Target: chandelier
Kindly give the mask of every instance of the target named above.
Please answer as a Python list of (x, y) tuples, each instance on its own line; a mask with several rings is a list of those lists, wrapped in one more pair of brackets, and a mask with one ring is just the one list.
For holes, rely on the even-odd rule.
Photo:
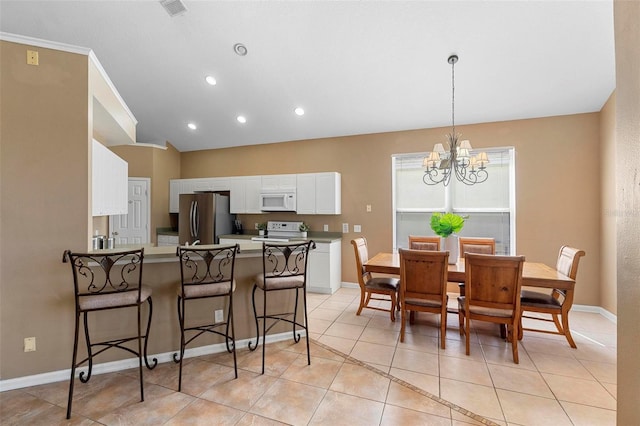
[(454, 67), (458, 59), (458, 55), (452, 55), (448, 58), (448, 62), (452, 67), (452, 132), (446, 135), (446, 150), (442, 143), (435, 144), (434, 149), (424, 158), (423, 165), (425, 169), (423, 177), (423, 182), (428, 185), (435, 185), (442, 183), (447, 187), (453, 174), (461, 182), (467, 185), (472, 185), (486, 181), (488, 177), (486, 166), (489, 162), (486, 152), (481, 152), (475, 156), (471, 155), (472, 148), (469, 140), (460, 140), (460, 135), (455, 133), (455, 80)]

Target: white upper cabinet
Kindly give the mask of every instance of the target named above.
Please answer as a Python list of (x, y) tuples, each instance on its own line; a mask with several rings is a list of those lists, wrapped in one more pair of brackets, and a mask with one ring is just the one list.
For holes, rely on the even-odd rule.
[(296, 174), (288, 174), (286, 175), (268, 175), (262, 176), (262, 191), (271, 191), (275, 192), (280, 191), (296, 191)]
[(324, 173), (319, 173), (297, 174), (297, 205), (296, 210), (298, 214), (321, 214), (334, 215), (341, 214), (341, 175), (336, 172), (328, 172)]
[(106, 147), (93, 139), (92, 148), (92, 216), (98, 216), (128, 214), (128, 163), (122, 159)]
[(261, 176), (242, 176), (229, 178), (230, 184), (230, 212), (233, 214), (260, 214), (264, 213), (260, 209), (260, 200), (259, 198), (262, 186), (262, 180)]

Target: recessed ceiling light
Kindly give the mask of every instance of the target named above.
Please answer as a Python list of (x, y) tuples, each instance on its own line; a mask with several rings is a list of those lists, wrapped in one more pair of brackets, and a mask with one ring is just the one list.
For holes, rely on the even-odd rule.
[(237, 116), (237, 120), (238, 122), (243, 124), (246, 123), (247, 120), (245, 116), (239, 115), (241, 116)]
[(196, 124), (192, 122), (191, 122), (187, 124), (188, 128), (192, 130), (196, 130), (197, 128)]
[(298, 107), (293, 111), (299, 116), (301, 116), (305, 114), (304, 108)]
[(216, 79), (212, 76), (208, 75), (205, 79), (208, 84), (213, 86), (214, 85), (218, 84), (217, 83)]

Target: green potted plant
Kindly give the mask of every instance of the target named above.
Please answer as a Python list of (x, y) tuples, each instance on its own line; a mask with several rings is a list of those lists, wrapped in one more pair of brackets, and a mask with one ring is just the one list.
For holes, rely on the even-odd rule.
[(459, 243), (457, 233), (462, 230), (467, 217), (452, 213), (441, 213), (437, 212), (432, 214), (430, 222), (431, 229), (439, 236), (443, 238), (443, 244), (444, 250), (449, 251), (449, 263), (453, 264), (457, 263), (459, 256)]
[(307, 234), (310, 229), (309, 225), (305, 224), (307, 223), (302, 222), (299, 226), (299, 230), (302, 234), (302, 238), (307, 238)]
[(267, 228), (267, 224), (263, 222), (264, 223), (259, 223), (257, 224), (257, 228), (260, 236), (265, 235), (265, 232)]

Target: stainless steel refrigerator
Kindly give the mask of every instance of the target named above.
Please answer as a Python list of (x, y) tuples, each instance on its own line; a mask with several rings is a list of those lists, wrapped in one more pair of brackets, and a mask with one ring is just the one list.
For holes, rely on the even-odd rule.
[(219, 235), (232, 234), (232, 229), (234, 217), (230, 212), (229, 196), (217, 193), (198, 193), (194, 194), (181, 194), (179, 198), (179, 244), (184, 246), (187, 242), (190, 246), (196, 241), (200, 244), (215, 244), (219, 243)]

